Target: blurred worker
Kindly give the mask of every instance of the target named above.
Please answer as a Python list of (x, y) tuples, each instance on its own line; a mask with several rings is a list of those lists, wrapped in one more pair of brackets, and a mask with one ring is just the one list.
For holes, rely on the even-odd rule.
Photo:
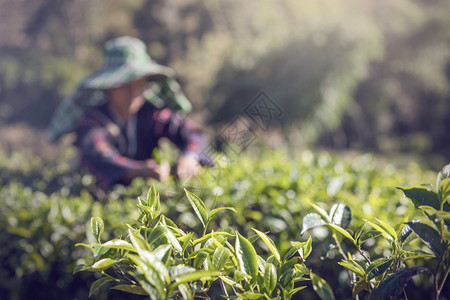
[(152, 158), (153, 150), (157, 147), (159, 138), (167, 138), (181, 150), (176, 169), (176, 175), (180, 177), (196, 176), (199, 172), (201, 164), (209, 161), (201, 158), (202, 133), (194, 124), (184, 118), (180, 112), (190, 112), (191, 104), (184, 95), (174, 78), (174, 71), (167, 67), (154, 63), (147, 53), (145, 44), (139, 39), (127, 35), (109, 41), (105, 44), (103, 65), (100, 70), (83, 80), (73, 94), (62, 102), (51, 121), (47, 136), (50, 141), (55, 142), (63, 135), (70, 132), (76, 132), (75, 146), (80, 150), (82, 164), (95, 176), (100, 187), (107, 188), (116, 183), (129, 183), (134, 177), (144, 177), (165, 180), (170, 174), (170, 165), (159, 164)]

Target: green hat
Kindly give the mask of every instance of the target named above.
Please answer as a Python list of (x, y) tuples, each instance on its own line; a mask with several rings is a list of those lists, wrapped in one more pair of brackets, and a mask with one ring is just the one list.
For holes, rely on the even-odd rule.
[(151, 57), (147, 53), (145, 44), (139, 39), (129, 36), (123, 36), (111, 40), (106, 43), (104, 49), (104, 60), (101, 69), (83, 81), (84, 88), (97, 89), (107, 89), (117, 87), (132, 81), (145, 77), (155, 76), (172, 77), (176, 74), (173, 69), (158, 64), (152, 61)]
[(56, 142), (61, 136), (74, 130), (77, 124), (90, 109), (106, 104), (107, 100), (105, 90), (111, 88), (118, 87), (127, 83), (147, 76), (151, 81), (156, 81), (143, 93), (146, 100), (157, 106), (167, 105), (165, 106), (188, 113), (192, 110), (192, 106), (182, 91), (180, 86), (174, 78), (175, 74), (173, 69), (158, 64), (152, 61), (150, 57), (147, 53), (145, 44), (140, 40), (136, 38), (128, 36), (124, 36), (109, 41), (105, 44), (103, 65), (100, 70), (83, 80), (71, 95), (64, 99), (57, 109), (49, 125), (47, 132), (47, 139), (52, 142)]

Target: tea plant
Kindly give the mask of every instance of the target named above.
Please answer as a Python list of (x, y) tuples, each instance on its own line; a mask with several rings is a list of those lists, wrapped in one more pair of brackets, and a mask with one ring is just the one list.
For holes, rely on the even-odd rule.
[[(312, 250), (312, 239), (302, 242), (291, 242), (291, 248), (282, 255), (266, 233), (253, 229), (256, 234), (248, 239), (236, 231), (228, 229), (207, 232), (208, 225), (212, 217), (224, 210), (235, 210), (230, 207), (213, 208), (210, 212), (200, 198), (186, 190), (186, 196), (203, 227), (203, 233), (198, 237), (192, 232), (187, 233), (182, 230), (170, 219), (161, 213), (159, 195), (152, 186), (146, 199), (139, 198), (140, 214), (135, 224), (129, 226), (127, 237), (115, 239), (100, 243), (104, 227), (102, 219), (94, 217), (91, 221), (92, 230), (98, 242), (91, 244), (77, 244), (92, 249), (94, 257), (92, 265), (79, 265), (75, 271), (89, 271), (101, 273), (103, 276), (92, 284), (90, 294), (95, 293), (102, 285), (113, 284), (112, 288), (130, 293), (147, 295), (154, 299), (165, 299), (180, 298), (184, 299), (207, 298), (212, 285), (218, 283), (221, 289), (221, 296), (228, 299), (291, 299), (293, 295), (307, 287), (296, 283), (312, 280), (313, 287), (323, 299), (333, 299), (331, 289), (324, 280), (310, 271), (304, 263)], [(258, 239), (268, 248), (269, 256), (265, 259), (257, 253), (253, 243)]]
[[(438, 174), (435, 186), (430, 185), (408, 188), (400, 188), (411, 201), (415, 208), (423, 213), (427, 219), (423, 221), (419, 220), (404, 221), (396, 230), (386, 222), (379, 219), (372, 221), (367, 220), (353, 233), (347, 229), (351, 221), (351, 211), (348, 206), (341, 204), (335, 204), (328, 213), (317, 205), (311, 204), (316, 211), (305, 216), (302, 233), (319, 226), (327, 226), (331, 231), (332, 237), (343, 259), (339, 264), (347, 269), (351, 274), (352, 296), (357, 299), (359, 294), (367, 290), (370, 294), (370, 299), (388, 299), (399, 296), (402, 292), (406, 296), (405, 287), (411, 278), (420, 273), (429, 272), (433, 278), (435, 299), (438, 300), (450, 273), (450, 235), (449, 231), (450, 217), (450, 163)], [(368, 251), (363, 249), (363, 244), (370, 239), (385, 239), (389, 256), (376, 258)], [(411, 236), (413, 232), (432, 252), (427, 252), (411, 247)], [(356, 252), (344, 251), (342, 237), (349, 241)], [(425, 266), (419, 265), (422, 258), (431, 260)], [(409, 267), (410, 262), (415, 262), (416, 266)], [(368, 225), (372, 230), (365, 230)]]

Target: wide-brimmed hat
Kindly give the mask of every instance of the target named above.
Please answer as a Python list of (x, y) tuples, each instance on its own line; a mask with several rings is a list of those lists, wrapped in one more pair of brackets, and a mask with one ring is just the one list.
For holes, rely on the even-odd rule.
[(107, 89), (117, 87), (132, 81), (145, 77), (155, 76), (170, 77), (175, 76), (174, 70), (168, 67), (160, 65), (154, 62), (148, 54), (146, 49), (146, 45), (140, 40), (134, 37), (128, 36), (124, 36), (110, 40), (106, 43), (104, 49), (104, 59), (102, 67), (96, 72), (83, 81), (83, 87), (93, 89)]
[(145, 44), (139, 39), (129, 36), (124, 36), (107, 41), (104, 48), (104, 59), (102, 67), (97, 71), (82, 81), (71, 95), (64, 99), (57, 109), (49, 125), (47, 132), (48, 141), (56, 142), (61, 136), (74, 130), (77, 124), (90, 109), (106, 104), (108, 100), (106, 90), (117, 87), (138, 79), (146, 77), (153, 82), (144, 93), (144, 98), (149, 102), (158, 107), (164, 106), (188, 113), (192, 110), (192, 106), (182, 91), (180, 86), (174, 78), (176, 72), (168, 67), (160, 65), (154, 62), (147, 53)]

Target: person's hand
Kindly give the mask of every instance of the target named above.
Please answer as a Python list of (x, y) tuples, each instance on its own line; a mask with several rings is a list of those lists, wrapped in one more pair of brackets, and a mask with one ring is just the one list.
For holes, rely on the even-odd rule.
[(181, 155), (178, 161), (177, 165), (176, 174), (179, 178), (183, 178), (194, 177), (198, 175), (200, 171), (201, 167), (198, 161), (193, 155), (185, 154), (186, 155)]
[(151, 159), (147, 159), (149, 160), (144, 161), (145, 174), (147, 178), (148, 177), (154, 178), (160, 181), (164, 181), (168, 179), (170, 175), (170, 165), (166, 162), (162, 162), (161, 164), (157, 164), (155, 160)]

